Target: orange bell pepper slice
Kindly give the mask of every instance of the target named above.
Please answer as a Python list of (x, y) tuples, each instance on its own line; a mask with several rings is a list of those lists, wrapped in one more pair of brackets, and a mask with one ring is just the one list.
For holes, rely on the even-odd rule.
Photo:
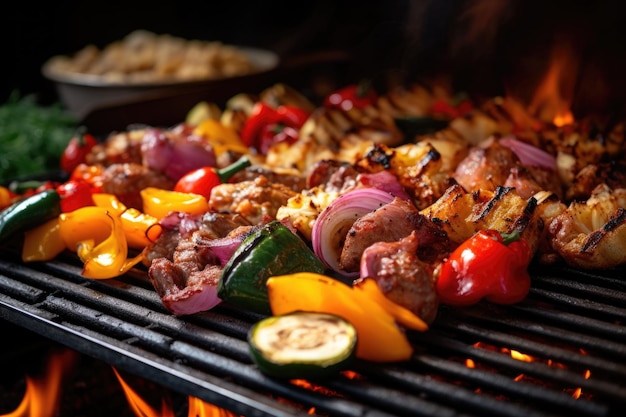
[(135, 249), (143, 249), (158, 238), (162, 230), (158, 225), (158, 219), (134, 208), (128, 208), (113, 194), (101, 193), (92, 194), (96, 206), (108, 209), (113, 214), (119, 217), (122, 223), (122, 226), (126, 236), (128, 246)]
[(398, 322), (414, 330), (423, 331), (428, 329), (427, 324), (408, 310), (386, 298), (374, 280), (366, 279), (352, 287), (332, 278), (319, 274), (307, 272), (271, 277), (266, 281), (271, 310), (275, 316), (296, 311), (307, 311), (331, 313), (343, 317), (352, 323), (357, 330), (358, 338), (356, 356), (362, 359), (377, 362), (391, 362), (407, 360), (413, 353), (413, 348), (408, 341), (404, 332), (398, 325)]
[(107, 279), (122, 275), (141, 261), (143, 257), (140, 253), (136, 258), (128, 259), (128, 247), (124, 231), (120, 219), (105, 208), (93, 206), (87, 206), (68, 213), (62, 213), (59, 217), (60, 227), (59, 232), (67, 248), (75, 252), (83, 262), (83, 268), (82, 275), (88, 278), (99, 279)]
[(58, 217), (48, 221), (25, 232), (22, 248), (22, 262), (48, 261), (54, 258), (66, 249), (65, 241), (61, 237), (59, 232), (60, 228), (60, 223)]
[(140, 194), (142, 198), (143, 208), (143, 212), (160, 220), (172, 212), (182, 212), (190, 214), (203, 214), (209, 210), (208, 202), (205, 197), (197, 194), (180, 192), (169, 190), (160, 189), (155, 187), (148, 187), (141, 190)]

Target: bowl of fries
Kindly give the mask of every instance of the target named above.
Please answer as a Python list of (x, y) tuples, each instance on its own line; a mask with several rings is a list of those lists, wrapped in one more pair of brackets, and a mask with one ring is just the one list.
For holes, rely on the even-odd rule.
[[(178, 106), (192, 105), (201, 100), (221, 101), (245, 88), (246, 83), (255, 82), (265, 74), (271, 73), (279, 64), (279, 58), (273, 51), (225, 44), (219, 41), (189, 40), (166, 34), (158, 34), (144, 30), (135, 30), (120, 40), (111, 43), (102, 48), (89, 45), (71, 55), (56, 55), (47, 60), (42, 67), (43, 76), (54, 83), (61, 102), (81, 121), (98, 111), (124, 106), (130, 109), (140, 109), (142, 103), (175, 99)], [(137, 123), (145, 122), (139, 113)], [(172, 118), (179, 117), (172, 113)]]

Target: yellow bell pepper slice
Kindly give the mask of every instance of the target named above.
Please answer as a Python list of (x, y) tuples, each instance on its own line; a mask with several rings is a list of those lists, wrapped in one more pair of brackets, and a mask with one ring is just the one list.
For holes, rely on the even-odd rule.
[(119, 217), (122, 223), (122, 226), (126, 236), (128, 246), (134, 249), (143, 249), (158, 238), (162, 230), (158, 223), (158, 219), (134, 208), (128, 208), (120, 201), (116, 195), (105, 193), (94, 193), (93, 198), (96, 206), (106, 208), (113, 214)]
[(60, 231), (60, 224), (58, 216), (36, 227), (25, 232), (22, 248), (22, 262), (48, 261), (54, 258), (66, 249), (65, 241), (61, 238)]
[(127, 241), (128, 246), (135, 249), (142, 249), (156, 241), (162, 230), (161, 226), (158, 223), (158, 219), (134, 208), (129, 208), (123, 212), (120, 217)]
[(103, 207), (87, 206), (68, 213), (62, 213), (59, 217), (60, 227), (59, 232), (67, 248), (75, 252), (83, 262), (83, 268), (82, 275), (88, 278), (99, 279), (104, 279), (116, 277), (125, 273), (142, 260), (141, 254), (134, 258), (127, 259), (128, 247), (121, 220)]
[(160, 220), (172, 212), (184, 212), (190, 214), (203, 214), (209, 210), (207, 199), (203, 196), (191, 193), (184, 193), (170, 190), (166, 190), (153, 187), (148, 187), (141, 190), (140, 194), (142, 198), (143, 208), (143, 212)]
[(275, 316), (296, 311), (307, 311), (331, 313), (343, 317), (352, 323), (357, 330), (358, 338), (356, 356), (362, 359), (377, 362), (391, 362), (407, 360), (412, 356), (413, 349), (404, 332), (396, 323), (399, 322), (414, 330), (425, 331), (429, 326), (407, 309), (388, 300), (378, 288), (377, 283), (371, 279), (366, 279), (369, 283), (361, 283), (352, 287), (332, 278), (320, 274), (304, 272), (268, 278), (266, 286), (272, 312)]
[(235, 130), (223, 124), (219, 121), (214, 119), (206, 119), (199, 124), (194, 130), (194, 134), (198, 135), (206, 139), (212, 146), (215, 152), (218, 156), (227, 151), (231, 151), (243, 154), (249, 153), (249, 148), (244, 145), (239, 136)]
[(93, 193), (92, 196), (95, 206), (102, 207), (108, 209), (111, 213), (120, 216), (128, 207), (120, 201), (118, 197), (114, 194), (106, 193)]

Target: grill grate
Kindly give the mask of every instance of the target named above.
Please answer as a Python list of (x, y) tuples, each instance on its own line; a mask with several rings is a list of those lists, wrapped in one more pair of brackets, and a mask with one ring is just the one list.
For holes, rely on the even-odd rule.
[[(517, 305), (504, 307), (484, 304), (464, 309), (443, 308), (429, 332), (408, 334), (415, 347), (414, 359), (405, 363), (383, 365), (357, 362), (352, 369), (356, 376), (346, 373), (328, 381), (310, 381), (309, 385), (271, 379), (258, 372), (249, 356), (245, 339), (248, 328), (262, 316), (221, 305), (211, 311), (183, 318), (174, 317), (164, 308), (143, 271), (135, 269), (122, 278), (102, 281), (84, 279), (80, 274), (80, 263), (69, 255), (50, 262), (25, 265), (14, 261), (15, 255), (6, 250), (0, 257), (0, 317), (130, 373), (147, 378), (184, 395), (191, 395), (245, 416), (290, 416), (294, 415), (371, 416), (400, 415), (431, 416), (569, 416), (615, 416), (626, 403), (626, 388), (621, 381), (626, 380), (626, 308), (626, 282), (621, 279), (624, 270), (608, 271), (599, 276), (566, 268), (544, 268), (533, 272), (533, 288), (527, 300)], [(532, 356), (532, 362), (514, 359), (511, 350)], [(582, 394), (577, 400), (572, 395), (580, 387)]]

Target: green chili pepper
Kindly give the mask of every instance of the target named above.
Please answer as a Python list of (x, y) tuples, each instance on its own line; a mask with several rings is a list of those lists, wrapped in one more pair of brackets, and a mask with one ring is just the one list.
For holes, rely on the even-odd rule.
[(283, 224), (275, 220), (257, 229), (244, 240), (224, 268), (218, 284), (218, 295), (222, 300), (242, 308), (264, 314), (271, 314), (266, 284), (267, 279), (272, 276), (289, 274), (297, 272), (313, 272), (322, 273), (326, 268), (304, 241)]
[(25, 198), (16, 202), (1, 212), (0, 213), (0, 242), (4, 241), (18, 232), (35, 226), (58, 216), (61, 212), (60, 197), (56, 190), (52, 189), (48, 189)]

